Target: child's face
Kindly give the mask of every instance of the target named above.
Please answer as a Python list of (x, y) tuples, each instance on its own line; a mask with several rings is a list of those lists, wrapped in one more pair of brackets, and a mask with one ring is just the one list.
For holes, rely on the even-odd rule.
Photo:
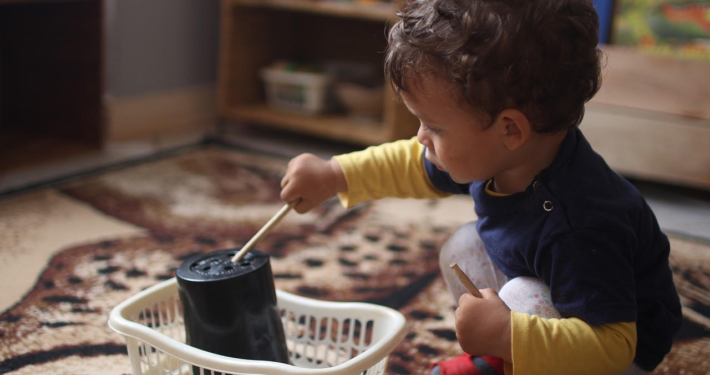
[(420, 119), (420, 125), (418, 133), (418, 141), (427, 148), (425, 157), (440, 169), (449, 173), (452, 179), (458, 183), (487, 180), (504, 170), (509, 156), (498, 127), (494, 125), (485, 129), (481, 119), (469, 109), (461, 107), (456, 88), (431, 76), (423, 76), (421, 81), (412, 86), (411, 92), (402, 94), (405, 104), (414, 115)]

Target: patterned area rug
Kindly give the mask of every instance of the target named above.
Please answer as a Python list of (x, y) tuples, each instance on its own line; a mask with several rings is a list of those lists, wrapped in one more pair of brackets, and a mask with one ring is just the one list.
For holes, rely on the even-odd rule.
[[(87, 176), (58, 185), (0, 199), (0, 333), (0, 373), (21, 374), (127, 374), (131, 372), (124, 339), (107, 326), (108, 314), (114, 306), (147, 287), (170, 278), (183, 259), (196, 253), (241, 246), (284, 204), (279, 199), (279, 183), (287, 160), (212, 145), (199, 147), (151, 161)], [(311, 298), (339, 301), (366, 301), (396, 308), (407, 317), (408, 335), (390, 356), (388, 374), (426, 374), (430, 362), (461, 354), (454, 332), (453, 303), (438, 272), (437, 252), (445, 240), (458, 226), (475, 219), (472, 200), (463, 196), (439, 200), (380, 200), (345, 211), (332, 199), (306, 215), (290, 214), (257, 246), (271, 255), (277, 288)], [(671, 262), (684, 306), (684, 324), (671, 352), (655, 374), (710, 374), (710, 244), (672, 236)]]

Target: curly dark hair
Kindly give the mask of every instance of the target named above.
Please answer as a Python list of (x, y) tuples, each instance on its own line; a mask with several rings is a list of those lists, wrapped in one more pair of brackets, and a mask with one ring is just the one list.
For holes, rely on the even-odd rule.
[(507, 108), (516, 108), (525, 114), (538, 133), (552, 133), (578, 126), (584, 116), (584, 104), (595, 95), (601, 84), (601, 51), (597, 48), (599, 20), (591, 0), (410, 0), (398, 14), (401, 19), (389, 31), (389, 45), (385, 61), (385, 72), (397, 94), (410, 91), (407, 86), (411, 77), (423, 73), (432, 73), (458, 86), (464, 101), (474, 109), (487, 115), (490, 126), (500, 112)]

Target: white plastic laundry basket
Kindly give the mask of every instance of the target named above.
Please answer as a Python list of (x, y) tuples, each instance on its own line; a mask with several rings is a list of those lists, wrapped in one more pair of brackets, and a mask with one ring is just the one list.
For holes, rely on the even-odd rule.
[(147, 289), (116, 306), (111, 312), (108, 323), (111, 328), (125, 336), (133, 374), (209, 375), (254, 374), (284, 375), (291, 374), (327, 374), (350, 375), (363, 374), (372, 375), (385, 373), (388, 355), (399, 343), (405, 334), (405, 319), (402, 314), (390, 308), (364, 303), (343, 303), (314, 300), (277, 290), (277, 298), (287, 340), (291, 365), (266, 361), (238, 359), (215, 354), (186, 345), (181, 303), (179, 299), (176, 279), (174, 278)]

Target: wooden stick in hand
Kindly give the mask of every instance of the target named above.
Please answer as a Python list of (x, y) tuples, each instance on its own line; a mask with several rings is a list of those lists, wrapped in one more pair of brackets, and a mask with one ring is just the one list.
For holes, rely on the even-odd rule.
[(298, 201), (298, 200), (285, 205), (284, 205), (278, 213), (273, 217), (252, 237), (232, 259), (232, 262), (239, 262), (254, 246), (257, 242), (279, 222), (295, 205)]
[(468, 277), (459, 267), (456, 262), (449, 265), (456, 275), (459, 280), (474, 297), (483, 298), (480, 292), (478, 289)]

